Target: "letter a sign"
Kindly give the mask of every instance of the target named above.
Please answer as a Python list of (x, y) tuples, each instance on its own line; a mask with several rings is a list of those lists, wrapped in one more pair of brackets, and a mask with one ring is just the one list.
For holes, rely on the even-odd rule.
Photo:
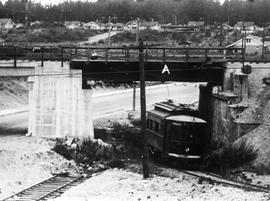
[(162, 73), (163, 75), (166, 71), (169, 75), (170, 73), (170, 72), (167, 65), (165, 63), (163, 70), (162, 69)]

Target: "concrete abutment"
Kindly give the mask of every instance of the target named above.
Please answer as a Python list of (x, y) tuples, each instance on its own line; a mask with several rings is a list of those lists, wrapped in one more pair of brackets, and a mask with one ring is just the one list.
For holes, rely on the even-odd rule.
[(62, 68), (61, 67), (50, 65), (52, 66), (40, 67), (35, 67), (35, 75), (29, 77), (29, 114), (28, 133), (34, 136), (54, 138), (67, 136), (78, 137), (87, 137), (94, 138), (92, 120), (92, 90), (82, 90), (82, 75), (81, 70), (71, 70), (66, 66)]

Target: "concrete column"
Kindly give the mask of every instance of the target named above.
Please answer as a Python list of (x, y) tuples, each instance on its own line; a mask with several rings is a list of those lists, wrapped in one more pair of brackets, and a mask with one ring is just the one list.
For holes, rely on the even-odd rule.
[(234, 74), (234, 85), (233, 90), (234, 88), (234, 92), (238, 97), (238, 102), (240, 102), (247, 103), (248, 97), (248, 75), (240, 73), (236, 73), (238, 74)]
[[(28, 83), (28, 102), (33, 104), (34, 102), (33, 86), (34, 82), (34, 77), (30, 76), (27, 81)], [(28, 118), (28, 131), (27, 135), (31, 135), (33, 131), (33, 122), (31, 122), (35, 119), (33, 118)], [(29, 110), (29, 117), (35, 115), (33, 114), (34, 110), (34, 107), (30, 108), (30, 106), (28, 106)]]
[(81, 70), (70, 70), (67, 68), (63, 68), (55, 66), (49, 66), (41, 68), (37, 67), (35, 72), (37, 76), (33, 76), (32, 89), (29, 93), (29, 132), (31, 132), (33, 136), (48, 137), (52, 137), (52, 138), (69, 136), (76, 137), (94, 137), (92, 121), (92, 90), (82, 90), (82, 83)]
[(210, 112), (211, 108), (210, 107), (211, 103), (212, 91), (212, 87), (210, 85), (206, 85), (200, 84), (199, 87), (200, 92), (199, 95), (199, 111), (200, 117), (206, 120), (207, 121), (209, 120), (209, 116), (211, 111)]
[(212, 133), (211, 135), (212, 127), (212, 122), (213, 110), (216, 108), (213, 108), (212, 99), (212, 87), (209, 83), (205, 85), (201, 84), (200, 83), (199, 90), (200, 88), (199, 101), (199, 113), (200, 117), (208, 122), (207, 127), (207, 135), (205, 139), (207, 144), (211, 139)]

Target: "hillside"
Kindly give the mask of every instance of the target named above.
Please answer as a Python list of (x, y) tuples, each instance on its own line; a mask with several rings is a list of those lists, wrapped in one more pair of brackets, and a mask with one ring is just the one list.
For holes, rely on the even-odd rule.
[[(241, 113), (239, 117), (236, 120), (236, 122), (249, 124), (256, 123), (260, 124), (256, 129), (252, 130), (238, 140), (246, 140), (250, 144), (258, 151), (258, 155), (255, 161), (254, 165), (259, 168), (265, 168), (265, 171), (270, 172), (270, 148), (269, 146), (270, 142), (270, 138), (269, 134), (270, 128), (270, 85), (263, 82), (264, 78), (269, 78), (270, 74), (270, 70), (265, 68), (269, 67), (269, 63), (259, 63), (261, 64), (249, 63), (253, 68), (253, 72), (249, 76), (249, 107)], [(229, 67), (235, 67), (236, 65), (235, 63)]]
[(24, 107), (28, 104), (28, 89), (27, 78), (25, 77), (0, 77), (0, 110), (17, 108)]

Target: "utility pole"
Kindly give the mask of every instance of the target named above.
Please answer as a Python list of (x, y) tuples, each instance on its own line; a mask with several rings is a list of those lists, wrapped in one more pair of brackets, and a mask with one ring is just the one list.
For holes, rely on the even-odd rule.
[(221, 23), (220, 28), (220, 47), (222, 47), (223, 31), (223, 23)]
[(25, 32), (27, 35), (28, 31), (28, 19), (29, 21), (28, 17), (29, 11), (29, 7), (28, 0), (24, 0), (25, 6)]
[(133, 111), (135, 111), (136, 107), (136, 82), (137, 81), (133, 82), (133, 106), (132, 104), (133, 107)]
[(110, 48), (111, 44), (111, 16), (109, 16), (109, 21), (108, 19), (109, 26), (108, 39), (108, 45)]
[(140, 35), (139, 37), (140, 31), (140, 18), (137, 18), (137, 22), (136, 35), (136, 44), (139, 45), (139, 39)]
[(245, 59), (246, 47), (246, 34), (245, 21), (241, 22), (243, 23), (242, 26), (243, 24), (242, 29), (242, 49), (243, 47), (242, 52), (242, 65), (244, 66)]
[(263, 33), (262, 44), (263, 42), (262, 49), (262, 59), (264, 59), (265, 51), (265, 25), (263, 25)]
[(145, 80), (144, 61), (144, 57), (143, 42), (140, 38), (139, 40), (139, 57), (140, 77), (140, 93), (141, 113), (141, 127), (143, 139), (144, 148), (143, 149), (143, 176), (144, 178), (148, 178), (149, 176), (149, 158), (148, 141), (148, 137), (146, 133), (146, 106), (145, 87)]
[[(134, 82), (133, 85), (133, 111), (135, 111), (136, 107), (136, 82)], [(139, 36), (140, 22), (140, 18), (137, 18), (137, 22), (136, 35), (136, 45), (140, 46), (139, 45)]]

